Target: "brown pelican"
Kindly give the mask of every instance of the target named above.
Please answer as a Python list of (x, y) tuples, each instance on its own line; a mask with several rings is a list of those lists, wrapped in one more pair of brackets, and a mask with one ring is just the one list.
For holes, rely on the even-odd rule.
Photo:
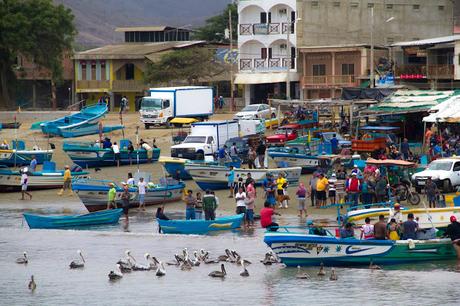
[(374, 264), (373, 263), (372, 259), (370, 262), (369, 269), (376, 270), (380, 270), (383, 269), (379, 266)]
[(23, 257), (21, 257), (16, 259), (16, 263), (21, 264), (26, 264), (28, 263), (28, 259), (27, 254), (26, 252), (23, 252)]
[(214, 277), (220, 278), (224, 278), (226, 276), (226, 272), (224, 264), (221, 264), (221, 271), (211, 271), (213, 272), (209, 273), (209, 276)]
[(116, 263), (120, 265), (120, 269), (123, 273), (127, 273), (131, 272), (132, 268), (132, 265), (130, 257), (130, 251), (128, 250), (125, 251), (126, 259), (121, 259)]
[(320, 269), (317, 274), (319, 276), (325, 276), (326, 274), (325, 270), (324, 269), (324, 265), (321, 261), (320, 265)]
[(299, 266), (297, 266), (297, 271), (298, 271), (296, 275), (296, 278), (299, 279), (310, 279), (310, 277), (308, 273), (304, 272), (301, 271), (301, 267)]
[(117, 264), (117, 270), (113, 271), (115, 270), (110, 271), (108, 275), (110, 281), (111, 280), (117, 280), (122, 278), (123, 276), (123, 275), (121, 271), (121, 265), (119, 264)]
[(273, 262), (270, 254), (268, 253), (266, 253), (265, 256), (266, 257), (262, 260), (260, 261), (265, 265), (272, 265)]
[(197, 252), (198, 251), (194, 251), (193, 256), (194, 254), (194, 258), (195, 259), (191, 260), (191, 264), (194, 266), (199, 266), (200, 264), (200, 258)]
[(146, 271), (150, 270), (150, 265), (144, 265), (137, 263), (136, 259), (129, 253), (128, 254), (128, 260), (131, 265), (131, 269), (134, 271)]
[(148, 253), (147, 252), (144, 256), (147, 261), (149, 264), (151, 270), (156, 270), (159, 262), (156, 257), (153, 256), (153, 257)]
[(240, 276), (247, 277), (249, 276), (249, 273), (245, 266), (245, 263), (242, 259), (240, 263), (242, 267), (242, 271), (240, 272)]
[(200, 252), (200, 260), (203, 261), (204, 261), (209, 258), (209, 252), (208, 252), (203, 249), (201, 249)]
[(166, 263), (168, 265), (172, 265), (179, 266), (183, 260), (181, 256), (177, 254), (174, 255), (174, 260)]
[(156, 272), (156, 276), (159, 276), (160, 277), (165, 275), (166, 273), (165, 269), (164, 264), (160, 261), (157, 268)]
[(77, 250), (77, 254), (81, 257), (81, 261), (77, 259), (77, 260), (72, 261), (69, 266), (72, 269), (83, 268), (85, 263), (85, 260), (82, 254), (82, 252), (81, 250)]
[(336, 273), (335, 274), (335, 270), (333, 267), (331, 270), (331, 274), (329, 279), (332, 281), (334, 281), (338, 280), (338, 277)]
[(36, 288), (37, 286), (34, 280), (34, 276), (32, 275), (31, 274), (31, 278), (28, 284), (28, 289), (29, 289), (33, 292)]

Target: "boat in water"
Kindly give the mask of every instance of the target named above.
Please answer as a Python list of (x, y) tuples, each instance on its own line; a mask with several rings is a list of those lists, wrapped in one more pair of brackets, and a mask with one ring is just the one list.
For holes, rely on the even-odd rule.
[(76, 130), (74, 129), (83, 128), (93, 125), (97, 125), (99, 122), (105, 115), (108, 111), (108, 106), (104, 103), (98, 104), (100, 103), (83, 108), (80, 112), (79, 112), (66, 116), (53, 120), (40, 123), (40, 127), (43, 133), (49, 135), (59, 136), (63, 137), (63, 133), (68, 133)]
[(76, 228), (86, 226), (109, 224), (117, 224), (123, 211), (122, 209), (114, 209), (112, 210), (106, 210), (98, 212), (76, 215), (59, 215), (47, 216), (24, 213), (23, 215), (30, 229), (51, 229)]
[[(114, 184), (117, 193), (115, 201), (117, 207), (122, 207), (121, 194), (123, 190), (121, 186), (117, 185), (114, 181), (106, 180), (84, 179), (76, 180), (72, 183), (72, 189), (78, 196), (88, 210), (91, 212), (107, 209), (107, 204), (108, 192), (111, 187), (110, 183)], [(144, 200), (145, 206), (177, 201), (181, 199), (183, 195), (183, 189), (185, 188), (185, 184), (168, 178), (168, 179), (160, 179), (160, 184), (148, 183)], [(135, 208), (139, 206), (138, 190), (137, 186), (129, 186), (130, 196), (130, 208)], [(146, 179), (146, 183), (150, 180)], [(146, 178), (148, 176), (141, 176)]]
[[(200, 165), (191, 163), (185, 165), (185, 169), (191, 176), (198, 186), (203, 190), (211, 189), (209, 190), (228, 189), (228, 181), (226, 175), (230, 169), (224, 166)], [(271, 173), (276, 177), (281, 172), (287, 180), (289, 184), (294, 185), (298, 184), (301, 174), (301, 167), (290, 167), (288, 168), (260, 169), (250, 169), (236, 168), (234, 169), (236, 182), (240, 176), (244, 181), (247, 177), (247, 173), (251, 173), (251, 176), (255, 181), (257, 185), (262, 184), (265, 178), (267, 173)]]
[(448, 260), (456, 258), (456, 253), (453, 247), (450, 239), (404, 240), (361, 240), (353, 238), (347, 238), (343, 239), (335, 237), (327, 231), (327, 236), (309, 234), (308, 230), (279, 227), (277, 232), (273, 232), (269, 231), (265, 233), (264, 241), (276, 254), (285, 265), (290, 266), (318, 266), (322, 264), (329, 266), (369, 266), (370, 263), (387, 265), (392, 264), (415, 263), (420, 262), (442, 260)]
[[(55, 162), (45, 162), (42, 170), (40, 171), (30, 172), (27, 167), (23, 168), (18, 171), (7, 168), (0, 168), (0, 192), (4, 192), (17, 191), (21, 190), (21, 177), (24, 171), (26, 171), (28, 178), (28, 190), (34, 190), (53, 189), (62, 188), (64, 182), (63, 178), (64, 174), (64, 170), (55, 170)], [(89, 173), (78, 169), (80, 171), (71, 171), (72, 180), (84, 178), (87, 178)]]
[(244, 214), (240, 214), (238, 215), (217, 218), (214, 220), (206, 220), (202, 219), (198, 220), (197, 219), (193, 220), (157, 220), (164, 234), (206, 234), (212, 231), (218, 231), (235, 229), (240, 227)]
[[(112, 148), (101, 148), (99, 143), (89, 142), (64, 142), (63, 147), (63, 151), (67, 153), (71, 160), (76, 164), (83, 168), (111, 166), (116, 166), (117, 164)], [(129, 140), (123, 139), (119, 142), (120, 150), (120, 165), (140, 164), (157, 161), (160, 155), (160, 148), (153, 148), (150, 152), (141, 147), (130, 153), (127, 148), (129, 144)]]
[(46, 161), (51, 161), (54, 150), (44, 150), (35, 145), (32, 149), (26, 149), (25, 142), (21, 140), (16, 140), (18, 141), (13, 141), (12, 149), (0, 149), (0, 165), (9, 167), (24, 166), (29, 165), (34, 155), (37, 162), (37, 164), (42, 164)]

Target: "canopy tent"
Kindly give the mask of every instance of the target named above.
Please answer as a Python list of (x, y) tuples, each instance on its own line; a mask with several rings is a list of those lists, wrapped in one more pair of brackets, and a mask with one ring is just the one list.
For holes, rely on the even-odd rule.
[(430, 114), (422, 119), (423, 121), (432, 123), (439, 122), (443, 122), (456, 123), (460, 122), (460, 96), (454, 96), (439, 104), (434, 106), (429, 110)]

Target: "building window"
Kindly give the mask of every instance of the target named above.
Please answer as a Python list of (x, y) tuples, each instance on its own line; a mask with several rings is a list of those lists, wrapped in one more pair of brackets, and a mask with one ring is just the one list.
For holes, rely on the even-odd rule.
[(373, 8), (374, 7), (374, 3), (368, 3), (367, 6), (369, 8)]
[(392, 10), (393, 8), (393, 4), (386, 4), (386, 9), (388, 10)]
[(394, 42), (394, 38), (392, 37), (388, 37), (386, 38), (387, 44), (393, 44)]
[(322, 76), (326, 75), (326, 65), (324, 64), (314, 64), (316, 65), (312, 65), (313, 70), (312, 73), (313, 76)]
[(340, 2), (336, 1), (334, 3), (333, 1), (333, 6), (336, 7), (340, 7)]
[(134, 64), (130, 63), (127, 63), (125, 66), (125, 80), (133, 80), (134, 78)]
[(266, 59), (267, 57), (267, 48), (261, 48), (261, 57), (262, 59)]
[(354, 64), (342, 64), (342, 75), (354, 75)]
[(416, 4), (413, 5), (413, 10), (419, 10), (420, 9), (420, 5)]
[(444, 7), (445, 8), (443, 5), (439, 5), (441, 6), (438, 6), (438, 10), (440, 11), (444, 11)]
[(316, 8), (317, 7), (319, 6), (319, 2), (317, 1), (312, 1), (311, 4), (311, 6)]
[(353, 2), (349, 5), (353, 8), (358, 8), (359, 7), (359, 3), (357, 2)]

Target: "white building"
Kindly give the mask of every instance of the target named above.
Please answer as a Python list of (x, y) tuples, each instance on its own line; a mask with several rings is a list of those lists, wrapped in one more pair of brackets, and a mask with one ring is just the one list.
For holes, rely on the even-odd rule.
[(238, 4), (239, 23), (238, 28), (239, 69), (235, 79), (235, 84), (244, 84), (244, 95), (246, 104), (266, 102), (268, 96), (298, 98), (299, 92), (299, 78), (296, 59), (297, 49), (297, 43), (296, 36), (298, 19), (296, 9), (296, 0), (240, 0)]

